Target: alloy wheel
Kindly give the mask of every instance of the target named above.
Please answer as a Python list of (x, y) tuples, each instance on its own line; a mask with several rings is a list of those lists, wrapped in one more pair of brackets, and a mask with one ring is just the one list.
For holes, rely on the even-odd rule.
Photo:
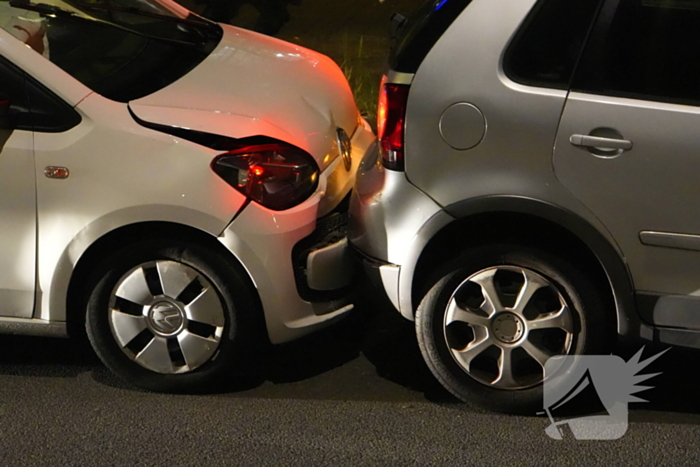
[(108, 320), (112, 334), (121, 350), (133, 361), (153, 372), (164, 374), (175, 374), (193, 371), (213, 358), (219, 348), (225, 324), (225, 311), (218, 293), (210, 281), (194, 268), (180, 262), (163, 260), (141, 264), (124, 275), (117, 284), (110, 299)]
[(550, 357), (570, 353), (575, 335), (572, 311), (562, 294), (553, 282), (532, 270), (520, 267), (504, 265), (481, 270), (473, 274), (457, 286), (448, 302), (443, 324), (444, 336), (450, 353), (458, 365), (470, 376), (481, 383), (491, 387), (511, 390), (528, 388), (541, 383), (546, 377), (544, 373), (545, 364)]

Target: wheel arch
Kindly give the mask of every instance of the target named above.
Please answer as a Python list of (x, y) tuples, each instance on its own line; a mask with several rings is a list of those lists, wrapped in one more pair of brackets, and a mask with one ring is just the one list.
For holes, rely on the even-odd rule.
[(256, 300), (260, 314), (260, 318), (264, 320), (261, 303), (257, 290), (248, 271), (238, 258), (211, 234), (193, 227), (177, 223), (165, 221), (147, 221), (121, 226), (104, 234), (91, 244), (80, 256), (71, 274), (66, 292), (65, 305), (68, 334), (72, 336), (84, 334), (85, 301), (87, 292), (86, 287), (91, 274), (103, 258), (112, 251), (140, 241), (158, 239), (183, 241), (207, 248), (216, 253), (236, 267), (241, 269)]
[(597, 286), (604, 287), (608, 302), (615, 307), (618, 335), (635, 337), (640, 335), (642, 324), (636, 311), (633, 283), (622, 254), (614, 244), (590, 222), (579, 215), (565, 208), (536, 199), (513, 196), (488, 196), (459, 202), (446, 207), (445, 211), (455, 219), (433, 235), (422, 250), (413, 270), (410, 292), (414, 310), (425, 291), (426, 280), (439, 264), (455, 256), (455, 243), (462, 249), (481, 243), (485, 237), (491, 241), (515, 243), (543, 248), (561, 256), (592, 274)]

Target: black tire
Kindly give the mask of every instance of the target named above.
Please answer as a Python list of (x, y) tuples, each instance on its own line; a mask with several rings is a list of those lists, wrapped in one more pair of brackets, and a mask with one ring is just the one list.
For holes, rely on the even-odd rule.
[[(569, 331), (560, 331), (565, 335), (561, 352), (556, 353), (573, 355), (609, 353), (614, 343), (614, 310), (606, 309), (601, 294), (587, 277), (567, 262), (545, 251), (514, 245), (491, 245), (468, 250), (436, 272), (430, 284), (432, 285), (417, 309), (415, 323), (420, 350), (429, 368), (443, 386), (461, 400), (474, 403), (491, 410), (508, 413), (533, 414), (543, 411), (543, 375), (537, 382), (537, 373), (530, 374), (530, 385), (497, 388), (487, 381), (491, 369), (496, 372), (496, 382), (503, 372), (500, 361), (487, 352), (502, 352), (502, 348), (518, 344), (504, 343), (497, 338), (493, 318), (488, 321), (490, 327), (469, 325), (458, 327), (456, 332), (445, 317), (454, 292), (467, 290), (468, 279), (493, 268), (505, 269), (509, 266), (536, 274), (545, 279), (552, 287), (547, 287), (543, 294), (558, 294), (557, 299), (565, 302), (570, 311)], [(459, 363), (450, 347), (457, 349), (466, 344), (457, 337), (473, 341), (467, 345), (474, 346), (476, 327), (481, 327), (499, 346), (484, 347), (488, 350), (466, 363)], [(511, 327), (506, 339), (517, 339), (519, 329), (527, 329), (532, 320), (522, 319), (522, 328)], [(536, 333), (555, 331), (532, 331), (521, 335), (523, 340), (535, 339)], [(474, 367), (477, 358), (483, 359), (483, 377)], [(502, 284), (498, 292), (499, 298), (505, 297)], [(496, 359), (495, 368), (489, 359)], [(531, 357), (526, 351), (524, 361)], [(465, 302), (468, 298), (454, 298)], [(455, 337), (459, 332), (465, 335)]]
[[(94, 271), (87, 298), (86, 325), (87, 334), (94, 350), (107, 367), (115, 374), (130, 383), (144, 389), (160, 392), (178, 392), (191, 393), (212, 391), (230, 376), (232, 371), (243, 368), (257, 354), (253, 349), (262, 343), (262, 315), (257, 295), (241, 267), (200, 246), (176, 240), (150, 240), (133, 244), (116, 251), (104, 260)], [(179, 297), (192, 301), (191, 296), (214, 290), (220, 306), (207, 307), (215, 310), (216, 324), (205, 327), (188, 319), (184, 311), (180, 312), (182, 316), (173, 318), (182, 328), (173, 336), (160, 336), (152, 325), (169, 326), (162, 314), (159, 321), (145, 319), (149, 329), (130, 342), (128, 347), (121, 345), (112, 327), (116, 304), (127, 307), (116, 295), (118, 285), (141, 266), (154, 264), (164, 264), (196, 274), (197, 282), (187, 298), (184, 290)], [(183, 373), (160, 372), (136, 362), (135, 356), (149, 345), (142, 342), (150, 338), (149, 333), (155, 339), (165, 340), (169, 344), (185, 336), (194, 340), (202, 361), (190, 370), (182, 348), (167, 351), (174, 369), (185, 362)], [(194, 339), (195, 334), (201, 337), (211, 333), (207, 339), (219, 342), (200, 344), (201, 340)], [(158, 285), (146, 281), (152, 294), (158, 297)], [(143, 315), (151, 316), (148, 306), (143, 306)], [(133, 314), (141, 322), (139, 311)], [(160, 293), (166, 293), (161, 285)]]

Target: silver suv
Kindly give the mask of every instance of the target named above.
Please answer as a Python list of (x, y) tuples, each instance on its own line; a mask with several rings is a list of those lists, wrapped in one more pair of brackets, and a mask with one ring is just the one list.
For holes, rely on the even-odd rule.
[(428, 366), (445, 387), (460, 398), (503, 411), (533, 411), (541, 408), (545, 361), (556, 355), (608, 353), (618, 341), (643, 341), (700, 348), (700, 219), (695, 201), (700, 199), (700, 138), (700, 59), (700, 0), (431, 0), (400, 28), (383, 85), (379, 108), (380, 155), (362, 161), (351, 208), (350, 239), (400, 314), (415, 322), (419, 345)]

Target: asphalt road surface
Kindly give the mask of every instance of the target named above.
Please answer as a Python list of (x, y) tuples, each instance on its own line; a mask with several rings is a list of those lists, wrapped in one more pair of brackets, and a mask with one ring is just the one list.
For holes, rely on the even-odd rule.
[(546, 418), (505, 416), (456, 402), (435, 383), (420, 357), (411, 326), (376, 299), (367, 300), (371, 290), (366, 288), (358, 312), (340, 324), (309, 339), (273, 349), (256, 374), (243, 381), (232, 382), (223, 393), (204, 395), (167, 395), (144, 392), (116, 380), (81, 341), (0, 336), (0, 466), (48, 465), (166, 465), (170, 466), (251, 465), (612, 465), (699, 465), (700, 406), (697, 397), (700, 381), (697, 375), (698, 352), (671, 350), (651, 370), (665, 372), (651, 381), (660, 387), (643, 393), (652, 402), (632, 405), (628, 433), (618, 441), (551, 440), (544, 432), (549, 423)]

